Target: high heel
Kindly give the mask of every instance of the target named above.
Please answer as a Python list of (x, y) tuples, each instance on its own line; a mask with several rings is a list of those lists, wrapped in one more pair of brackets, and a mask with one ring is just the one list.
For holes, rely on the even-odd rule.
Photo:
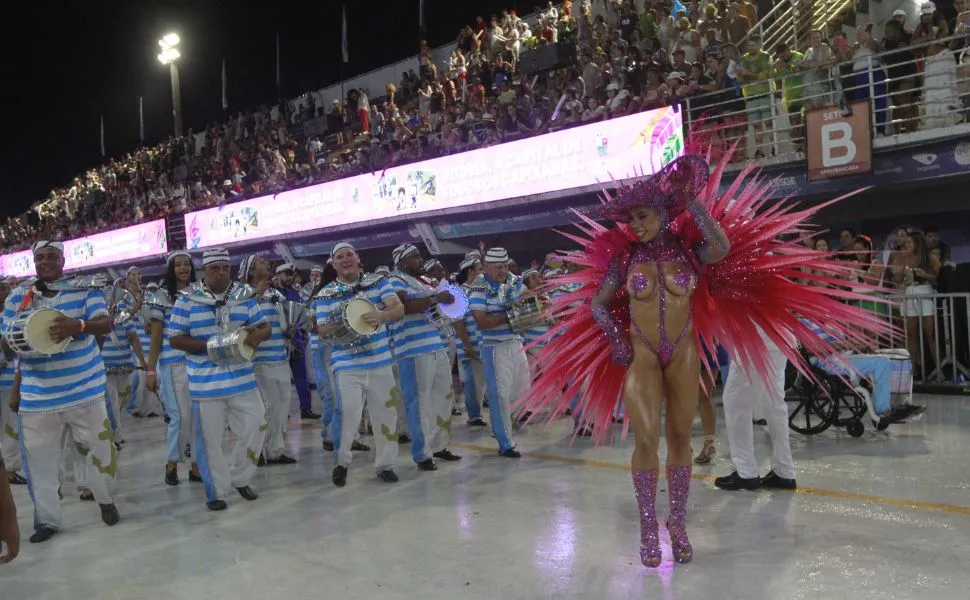
[(687, 535), (685, 523), (687, 502), (691, 477), (691, 465), (668, 465), (666, 471), (668, 483), (669, 515), (667, 526), (670, 536), (674, 560), (680, 563), (690, 563), (693, 557), (693, 550)]
[(633, 470), (632, 473), (635, 493), (637, 497), (640, 516), (641, 538), (640, 556), (642, 565), (653, 568), (660, 566), (662, 556), (659, 535), (659, 528), (656, 516), (656, 496), (658, 476), (658, 468), (647, 470)]
[(702, 449), (694, 459), (695, 464), (703, 465), (710, 464), (716, 455), (716, 449), (714, 440), (705, 438)]

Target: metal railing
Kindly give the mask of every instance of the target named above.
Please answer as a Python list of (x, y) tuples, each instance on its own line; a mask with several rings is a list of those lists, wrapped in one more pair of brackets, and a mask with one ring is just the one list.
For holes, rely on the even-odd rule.
[(753, 33), (759, 33), (765, 47), (773, 48), (783, 42), (794, 48), (800, 47), (807, 39), (808, 33), (813, 29), (823, 30), (829, 23), (846, 9), (852, 6), (852, 0), (780, 0), (762, 17), (742, 39), (738, 47), (743, 48), (746, 41)]
[[(764, 162), (781, 163), (804, 159), (805, 134), (802, 125), (803, 109), (839, 106), (845, 109), (850, 101), (868, 100), (871, 107), (871, 123), (875, 136), (874, 148), (878, 148), (970, 133), (967, 107), (970, 96), (970, 52), (962, 48), (954, 50), (947, 48), (937, 54), (927, 54), (927, 49), (941, 44), (962, 45), (967, 36), (959, 35), (937, 41), (831, 63), (755, 82), (745, 83), (743, 87), (765, 87), (771, 92), (756, 98), (768, 100), (768, 106), (752, 107), (752, 99), (725, 89), (684, 98), (686, 127), (693, 131), (703, 130), (714, 142), (727, 147), (738, 143), (737, 160), (760, 159)], [(752, 119), (752, 112), (759, 116), (771, 109), (768, 118)]]
[(882, 313), (902, 335), (883, 341), (887, 348), (904, 348), (908, 350), (913, 364), (913, 378), (923, 384), (939, 384), (964, 386), (970, 379), (970, 293), (949, 293), (907, 294), (892, 295), (893, 310)]

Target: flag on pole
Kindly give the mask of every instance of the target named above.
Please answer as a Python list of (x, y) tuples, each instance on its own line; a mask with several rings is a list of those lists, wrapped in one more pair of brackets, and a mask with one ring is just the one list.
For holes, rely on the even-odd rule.
[(223, 59), (222, 64), (222, 109), (227, 111), (228, 107), (227, 87), (227, 83), (226, 64), (225, 59)]
[(100, 117), (100, 144), (102, 157), (106, 157), (105, 146), (105, 130), (104, 126), (103, 113)]
[(144, 128), (143, 105), (143, 97), (139, 97), (139, 135), (140, 143), (144, 146), (145, 137)]
[(348, 40), (346, 10), (346, 3), (343, 4), (342, 21), (342, 37), (341, 46), (343, 62), (345, 63), (349, 63)]
[(276, 82), (277, 90), (279, 90), (281, 86), (280, 65), (280, 50), (279, 35), (277, 32), (276, 37)]

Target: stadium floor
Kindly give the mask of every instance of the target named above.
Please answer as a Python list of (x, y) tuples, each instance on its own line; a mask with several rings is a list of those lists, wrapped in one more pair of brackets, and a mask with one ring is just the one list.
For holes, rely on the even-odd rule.
[[(293, 420), (287, 444), (300, 464), (260, 469), (252, 486), (262, 495), (255, 503), (233, 496), (225, 513), (206, 511), (201, 486), (186, 481), (174, 489), (163, 483), (163, 421), (127, 419), (117, 501), (123, 521), (110, 530), (101, 524), (96, 506), (65, 494), (63, 532), (42, 546), (29, 544), (32, 511), (26, 488), (15, 489), (24, 540), (20, 558), (0, 570), (4, 598), (55, 599), (295, 598), (388, 599), (607, 599), (622, 598), (705, 599), (886, 598), (953, 599), (970, 587), (970, 487), (965, 466), (970, 444), (970, 398), (921, 395), (929, 409), (920, 420), (854, 438), (835, 428), (815, 437), (791, 436), (799, 487), (798, 492), (723, 492), (712, 487), (713, 475), (730, 471), (725, 437), (719, 435), (719, 455), (713, 466), (694, 469), (688, 521), (696, 558), (690, 565), (673, 565), (665, 542), (663, 566), (651, 571), (639, 565), (637, 511), (628, 468), (631, 440), (596, 449), (583, 440), (569, 445), (569, 419), (544, 430), (531, 427), (517, 435), (523, 459), (500, 458), (487, 431), (471, 431), (456, 420), (453, 448), (465, 458), (434, 473), (417, 472), (403, 447), (397, 469), (402, 481), (391, 486), (375, 480), (368, 453), (357, 453), (346, 488), (331, 485), (332, 458), (321, 451), (318, 425)], [(756, 427), (756, 448), (764, 466), (769, 455), (767, 433)], [(666, 515), (666, 493), (659, 493), (660, 515)], [(695, 423), (695, 448), (702, 437)]]

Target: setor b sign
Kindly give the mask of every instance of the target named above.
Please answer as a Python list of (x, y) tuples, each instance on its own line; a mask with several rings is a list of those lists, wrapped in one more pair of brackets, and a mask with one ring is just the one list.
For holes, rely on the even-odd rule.
[(839, 107), (829, 107), (807, 111), (805, 120), (807, 147), (807, 175), (809, 180), (817, 180), (866, 173), (872, 169), (872, 153), (870, 107), (868, 100), (863, 100), (850, 103), (851, 113), (845, 116)]

